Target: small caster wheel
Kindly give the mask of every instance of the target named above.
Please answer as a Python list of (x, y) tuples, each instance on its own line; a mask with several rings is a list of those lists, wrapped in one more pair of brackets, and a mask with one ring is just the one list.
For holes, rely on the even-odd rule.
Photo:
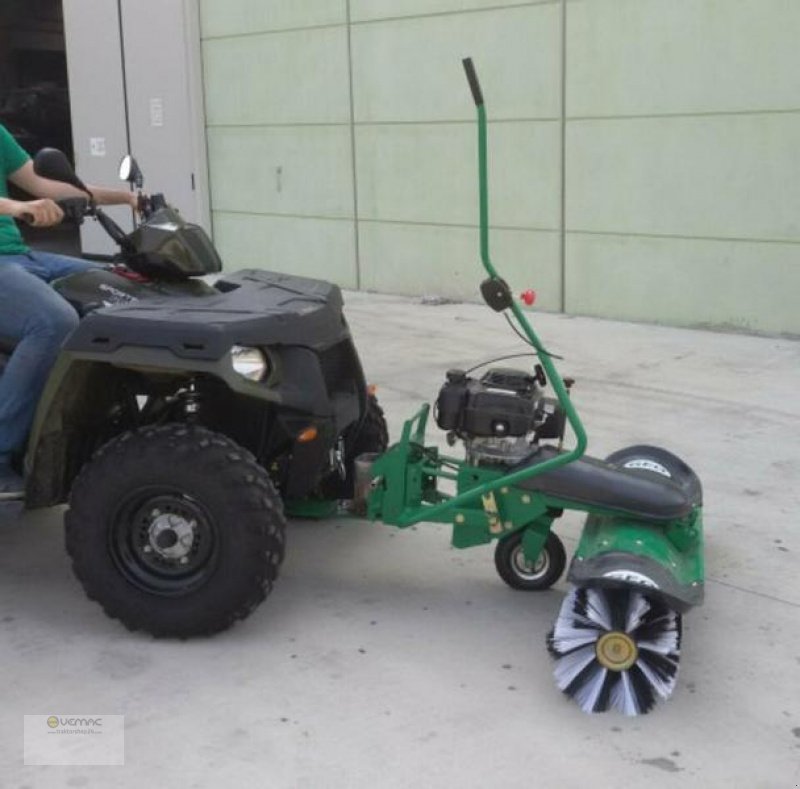
[(536, 591), (548, 589), (559, 579), (565, 569), (566, 561), (565, 549), (561, 541), (555, 533), (550, 532), (543, 548), (534, 563), (527, 561), (522, 548), (523, 529), (501, 539), (496, 546), (495, 555), (495, 564), (499, 575), (510, 587), (521, 590)]

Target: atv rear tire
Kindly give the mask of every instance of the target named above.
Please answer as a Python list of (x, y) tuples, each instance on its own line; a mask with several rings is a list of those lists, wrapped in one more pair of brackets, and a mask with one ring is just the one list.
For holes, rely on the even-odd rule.
[(73, 487), (65, 520), (67, 549), (75, 572), (90, 599), (96, 600), (110, 617), (119, 619), (129, 630), (145, 630), (155, 636), (184, 638), (213, 634), (248, 616), (270, 592), (284, 555), (285, 523), (281, 501), (264, 469), (258, 465), (251, 454), (226, 437), (198, 426), (171, 424), (125, 433), (103, 446), (81, 472)]

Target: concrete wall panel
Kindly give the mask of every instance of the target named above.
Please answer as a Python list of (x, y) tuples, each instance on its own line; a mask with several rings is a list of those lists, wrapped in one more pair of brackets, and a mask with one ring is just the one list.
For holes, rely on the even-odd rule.
[(466, 11), (483, 11), (498, 7), (525, 6), (558, 2), (557, 0), (501, 0), (350, 0), (352, 22), (439, 14), (456, 13)]
[(203, 47), (205, 67), (207, 125), (288, 124), (350, 122), (349, 101), (347, 32), (344, 26), (291, 32), (205, 40)]
[[(449, 228), (367, 222), (361, 222), (359, 228), (363, 289), (411, 295), (421, 294), (440, 295), (472, 301), (480, 299), (479, 284), (485, 277), (479, 254), (479, 235), (475, 228)], [(559, 238), (557, 233), (516, 230), (500, 230), (493, 233), (491, 254), (495, 263), (519, 290), (529, 287), (536, 289), (539, 296), (538, 307), (547, 310), (560, 309), (560, 269), (558, 259)]]
[(251, 267), (331, 280), (344, 287), (355, 288), (355, 241), (353, 223), (349, 221), (235, 214), (214, 211), (214, 236), (223, 258), (225, 271), (231, 271)]
[(271, 214), (289, 214), (335, 218), (353, 216), (353, 194), (350, 131), (347, 127), (306, 126), (302, 127), (221, 127), (208, 129), (208, 141), (213, 189), (213, 209), (219, 211)]
[(567, 137), (567, 229), (730, 238), (800, 240), (800, 183), (795, 168), (786, 165), (796, 159), (800, 135), (800, 113), (570, 122)]
[(400, 21), (352, 26), (354, 111), (356, 122), (455, 120), (474, 120), (474, 109), (461, 65), (461, 59), (470, 55), (476, 64), (493, 119), (522, 119), (555, 118), (559, 115), (560, 13), (556, 4), (536, 4), (488, 11), (484, 13), (415, 18)]
[(570, 0), (568, 5), (567, 40), (567, 109), (569, 117), (768, 110), (800, 107), (796, 65), (800, 16), (800, 4), (795, 0)]
[[(360, 214), (363, 218), (411, 222), (476, 225), (478, 221), (477, 140), (475, 128), (467, 124), (360, 126), (356, 131), (357, 166)], [(491, 223), (508, 227), (555, 229), (559, 223), (560, 137), (558, 123), (504, 123), (492, 125), (490, 214)]]
[(796, 294), (800, 292), (800, 247), (794, 244), (737, 242), (569, 234), (567, 238), (568, 263), (566, 273), (567, 311), (639, 321), (653, 321), (683, 325), (754, 331), (800, 333), (800, 314), (796, 305)]
[(344, 24), (346, 20), (346, 0), (250, 0), (200, 0), (200, 7), (202, 34), (205, 38), (248, 34), (334, 24)]

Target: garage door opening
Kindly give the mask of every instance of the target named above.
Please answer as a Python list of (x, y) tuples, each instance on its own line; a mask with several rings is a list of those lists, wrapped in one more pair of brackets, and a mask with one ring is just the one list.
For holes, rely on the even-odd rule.
[[(74, 164), (62, 5), (62, 0), (4, 0), (0, 6), (0, 121), (31, 156), (44, 147), (54, 147), (64, 151)], [(21, 229), (26, 242), (35, 248), (72, 255), (80, 255), (79, 231), (75, 226), (62, 225), (55, 228), (37, 229), (22, 225)], [(11, 186), (10, 193), (13, 198), (24, 199), (28, 196)]]

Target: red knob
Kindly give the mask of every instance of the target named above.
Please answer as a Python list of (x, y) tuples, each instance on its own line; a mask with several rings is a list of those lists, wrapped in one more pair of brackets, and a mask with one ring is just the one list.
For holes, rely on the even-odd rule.
[(536, 299), (536, 293), (533, 289), (528, 289), (520, 295), (521, 300), (528, 306), (532, 306)]

